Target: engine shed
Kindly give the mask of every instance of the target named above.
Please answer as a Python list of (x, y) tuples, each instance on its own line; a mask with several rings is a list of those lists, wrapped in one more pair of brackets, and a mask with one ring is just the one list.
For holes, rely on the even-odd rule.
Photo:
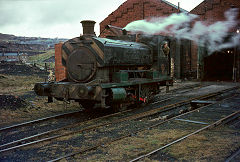
[[(171, 61), (171, 75), (178, 79), (185, 79), (218, 80), (232, 80), (236, 81), (239, 80), (239, 74), (240, 70), (239, 64), (240, 60), (239, 53), (239, 45), (228, 48), (224, 48), (214, 53), (212, 52), (206, 51), (207, 46), (203, 46), (193, 41), (183, 40), (177, 44), (172, 42), (170, 43), (171, 53), (170, 51)], [(110, 30), (105, 30), (106, 25), (109, 25), (121, 27), (125, 27), (129, 23), (136, 20), (147, 20), (153, 17), (167, 17), (174, 13), (181, 13), (183, 12), (198, 15), (200, 21), (207, 25), (210, 25), (219, 21), (225, 20), (224, 12), (232, 8), (237, 8), (239, 11), (240, 5), (239, 0), (206, 0), (201, 3), (192, 10), (191, 11), (187, 11), (178, 6), (175, 5), (165, 0), (152, 0), (148, 1), (144, 0), (128, 0), (121, 5), (100, 23), (100, 37), (115, 36), (117, 33)], [(240, 29), (239, 23), (227, 33), (230, 35), (233, 33), (239, 33)], [(240, 21), (240, 14), (238, 13), (237, 21)]]

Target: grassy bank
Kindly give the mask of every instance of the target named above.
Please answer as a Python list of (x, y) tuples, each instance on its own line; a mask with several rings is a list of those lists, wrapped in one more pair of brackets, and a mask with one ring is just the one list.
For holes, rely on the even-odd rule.
[[(54, 56), (55, 56), (55, 52), (54, 49), (51, 49), (44, 53), (31, 56), (29, 56), (29, 62), (31, 63), (35, 63), (43, 67), (45, 66), (45, 60), (46, 60)], [(54, 68), (55, 64), (54, 62), (49, 62), (47, 63), (48, 67), (53, 68)]]

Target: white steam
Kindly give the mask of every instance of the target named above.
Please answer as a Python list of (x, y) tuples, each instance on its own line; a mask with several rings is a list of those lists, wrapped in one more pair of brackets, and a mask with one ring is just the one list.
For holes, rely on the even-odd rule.
[(237, 19), (238, 13), (238, 8), (232, 8), (224, 13), (226, 20), (224, 21), (219, 21), (213, 24), (209, 25), (205, 25), (204, 22), (197, 21), (198, 16), (196, 15), (183, 13), (177, 14), (176, 13), (164, 18), (160, 17), (156, 18), (152, 18), (151, 20), (140, 20), (129, 23), (124, 29), (125, 29), (134, 33), (140, 33), (153, 35), (154, 34), (160, 34), (164, 33), (175, 37), (178, 39), (183, 39), (181, 38), (192, 40), (200, 44), (204, 44), (207, 46), (210, 53), (225, 48), (230, 48), (239, 45), (240, 39), (240, 34), (234, 32), (226, 42), (226, 38), (229, 37), (229, 31), (236, 27), (239, 23)]

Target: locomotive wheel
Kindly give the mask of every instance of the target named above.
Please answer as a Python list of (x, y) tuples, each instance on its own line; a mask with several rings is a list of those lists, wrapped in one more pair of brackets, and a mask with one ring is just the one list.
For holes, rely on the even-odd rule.
[(140, 94), (140, 95), (142, 98), (146, 98), (145, 104), (146, 103), (148, 103), (148, 101), (151, 95), (151, 93), (148, 87), (144, 88), (142, 88)]
[(157, 90), (158, 86), (154, 85), (151, 85), (151, 87), (149, 86), (143, 86), (141, 89), (140, 96), (143, 98), (147, 97), (146, 98), (146, 100), (144, 104), (147, 104), (152, 101), (153, 97), (157, 92)]
[(151, 100), (152, 94), (151, 88), (147, 86), (141, 88), (140, 97), (143, 99), (145, 99), (145, 101), (140, 102), (144, 105), (148, 104), (149, 100)]

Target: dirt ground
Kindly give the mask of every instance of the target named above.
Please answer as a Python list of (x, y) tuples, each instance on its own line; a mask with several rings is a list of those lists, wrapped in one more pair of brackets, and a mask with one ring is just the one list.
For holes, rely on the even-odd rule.
[(80, 109), (78, 103), (71, 103), (71, 106), (67, 105), (63, 105), (63, 102), (59, 101), (54, 101), (54, 103), (47, 103), (47, 98), (45, 97), (38, 96), (34, 93), (33, 89), (36, 82), (43, 82), (47, 77), (48, 73), (37, 68), (33, 68), (27, 65), (17, 64), (18, 65), (10, 64), (0, 64), (0, 122), (0, 126), (6, 126), (15, 123), (26, 121), (59, 113), (73, 110)]

